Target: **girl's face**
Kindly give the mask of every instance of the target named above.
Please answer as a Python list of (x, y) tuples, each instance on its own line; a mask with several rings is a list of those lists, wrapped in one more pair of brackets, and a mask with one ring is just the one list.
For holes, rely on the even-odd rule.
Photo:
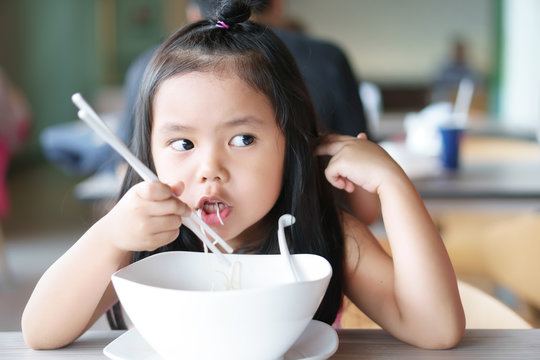
[[(154, 98), (151, 143), (153, 158), (158, 176), (161, 181), (172, 186), (183, 182), (185, 187), (180, 199), (196, 211), (200, 210), (203, 220), (235, 248), (248, 245), (249, 241), (257, 241), (261, 239), (248, 239), (249, 235), (257, 234), (257, 223), (266, 215), (276, 202), (281, 190), (285, 148), (285, 139), (276, 122), (273, 108), (267, 97), (250, 86), (233, 73), (191, 72), (171, 77), (161, 84)], [(224, 224), (220, 224), (218, 210)]]

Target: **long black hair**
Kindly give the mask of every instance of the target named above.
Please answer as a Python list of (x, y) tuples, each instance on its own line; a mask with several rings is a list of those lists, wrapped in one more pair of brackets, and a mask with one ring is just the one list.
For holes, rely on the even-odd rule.
[[(279, 253), (277, 234), (277, 224), (279, 216), (285, 213), (293, 214), (297, 221), (290, 229), (289, 246), (292, 253), (307, 253), (318, 254), (326, 258), (332, 265), (333, 273), (328, 290), (314, 318), (332, 324), (341, 306), (342, 288), (343, 237), (340, 217), (335, 204), (331, 187), (324, 177), (324, 160), (313, 156), (314, 149), (320, 140), (314, 107), (297, 65), (287, 48), (271, 29), (249, 21), (251, 10), (249, 0), (223, 2), (213, 18), (184, 26), (174, 33), (160, 46), (146, 70), (141, 86), (137, 105), (132, 150), (145, 164), (155, 171), (150, 144), (154, 95), (161, 84), (173, 75), (189, 72), (232, 71), (248, 84), (268, 97), (274, 109), (277, 123), (285, 137), (286, 145), (282, 187), (277, 201), (265, 218), (265, 223), (269, 224), (267, 235), (256, 248), (244, 249), (250, 252), (262, 254)], [(171, 243), (152, 252), (135, 252), (134, 261), (159, 252), (175, 250), (202, 251), (201, 243), (188, 228), (182, 227), (178, 238)], [(121, 195), (142, 179), (130, 168), (124, 180)], [(109, 320), (123, 326), (117, 312)]]

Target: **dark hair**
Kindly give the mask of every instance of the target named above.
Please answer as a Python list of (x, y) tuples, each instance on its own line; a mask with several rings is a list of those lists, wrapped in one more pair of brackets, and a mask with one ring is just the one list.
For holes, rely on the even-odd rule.
[[(287, 213), (293, 214), (298, 221), (290, 228), (289, 243), (291, 253), (309, 253), (322, 255), (331, 263), (334, 272), (328, 290), (314, 318), (331, 324), (335, 319), (341, 304), (342, 285), (343, 237), (341, 227), (341, 219), (335, 205), (330, 184), (324, 179), (324, 161), (312, 154), (319, 140), (317, 131), (315, 111), (298, 68), (292, 56), (280, 39), (268, 28), (249, 21), (250, 11), (249, 1), (232, 1), (223, 4), (216, 18), (201, 21), (181, 28), (160, 46), (146, 70), (140, 90), (132, 148), (137, 157), (155, 171), (150, 149), (150, 137), (152, 122), (152, 105), (157, 88), (167, 79), (176, 74), (191, 72), (233, 71), (250, 86), (266, 95), (274, 108), (277, 123), (285, 137), (286, 143), (282, 188), (277, 201), (265, 218), (265, 222), (269, 227), (268, 235), (258, 246), (246, 250), (256, 253), (278, 253), (277, 222), (280, 215)], [(134, 254), (134, 261), (155, 253), (173, 250), (203, 251), (201, 243), (190, 230), (182, 226), (179, 237), (171, 243), (152, 252), (139, 252)], [(130, 168), (124, 180), (121, 195), (142, 179)], [(224, 22), (229, 28), (215, 26), (220, 21)]]
[[(204, 18), (214, 18), (219, 16), (218, 13), (220, 6), (223, 2), (222, 0), (189, 0), (190, 3), (198, 7), (201, 14)], [(253, 14), (258, 14), (263, 13), (268, 10), (271, 4), (272, 0), (250, 0), (249, 5)]]

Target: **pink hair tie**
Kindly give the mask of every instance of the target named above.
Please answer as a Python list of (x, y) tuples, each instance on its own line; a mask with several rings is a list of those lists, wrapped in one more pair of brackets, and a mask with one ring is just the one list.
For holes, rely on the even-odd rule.
[(221, 21), (217, 21), (216, 26), (224, 29), (229, 29), (229, 25), (228, 25), (224, 22), (220, 20)]

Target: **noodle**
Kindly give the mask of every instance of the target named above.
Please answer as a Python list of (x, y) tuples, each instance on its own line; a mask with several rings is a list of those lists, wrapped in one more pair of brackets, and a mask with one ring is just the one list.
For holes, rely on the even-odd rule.
[[(238, 261), (233, 262), (229, 270), (229, 275), (222, 271), (216, 270), (211, 263), (210, 258), (206, 255), (207, 261), (207, 265), (209, 273), (215, 273), (219, 274), (223, 276), (225, 280), (225, 290), (228, 291), (236, 289), (241, 289), (241, 263)], [(210, 291), (214, 291), (215, 287), (214, 277), (211, 277), (210, 282)], [(204, 254), (209, 254), (208, 248), (204, 242), (203, 243)], [(219, 207), (218, 205), (217, 216), (223, 226), (224, 224), (219, 213)], [(200, 218), (203, 209), (198, 209), (197, 213)], [(203, 227), (201, 225), (200, 228), (201, 232), (206, 236), (206, 234)]]
[[(225, 291), (236, 290), (241, 289), (241, 262), (235, 260), (232, 264), (229, 270), (229, 275), (222, 271), (215, 270), (215, 273), (219, 274), (223, 276), (225, 280)], [(215, 290), (212, 285), (212, 287), (211, 291)], [(236, 274), (236, 279), (234, 278)]]
[(218, 203), (217, 208), (217, 216), (222, 226), (223, 224), (224, 226), (224, 223), (220, 215), (220, 208)]

